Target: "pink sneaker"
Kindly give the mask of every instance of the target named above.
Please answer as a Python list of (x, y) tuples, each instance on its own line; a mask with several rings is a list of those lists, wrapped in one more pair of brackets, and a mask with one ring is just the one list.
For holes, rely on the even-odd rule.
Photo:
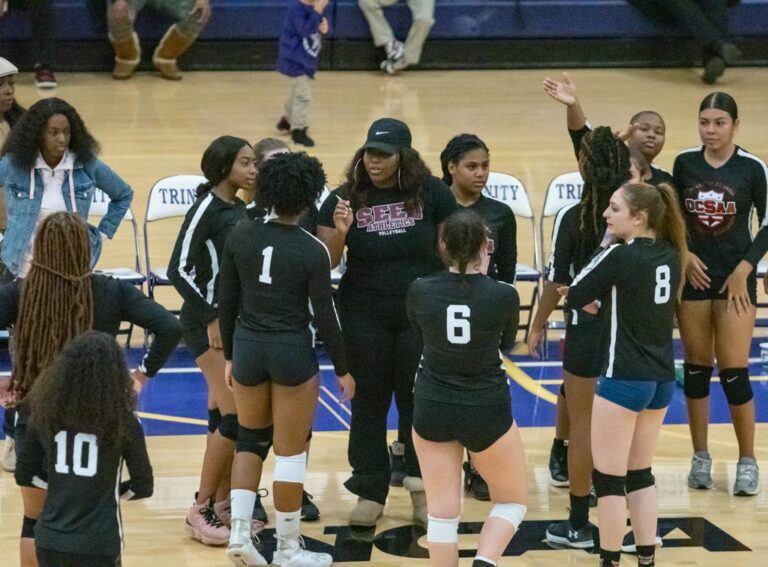
[(230, 530), (222, 522), (212, 507), (207, 504), (193, 504), (188, 513), (186, 519), (186, 529), (189, 536), (201, 542), (206, 545), (218, 546), (227, 544), (230, 536)]
[(227, 527), (231, 527), (231, 503), (229, 497), (224, 501), (220, 502), (216, 502), (213, 507), (214, 511), (223, 524)]

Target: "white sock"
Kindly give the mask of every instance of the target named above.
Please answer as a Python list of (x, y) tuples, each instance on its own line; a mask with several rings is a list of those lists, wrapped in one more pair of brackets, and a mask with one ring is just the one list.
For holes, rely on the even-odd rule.
[(242, 489), (231, 489), (231, 515), (233, 520), (244, 520), (248, 521), (251, 519), (256, 499), (256, 494), (254, 491)]
[(301, 509), (294, 512), (281, 512), (276, 510), (275, 514), (276, 518), (276, 532), (278, 537), (283, 539), (298, 540), (300, 533), (300, 529)]
[(491, 565), (495, 567), (497, 563), (487, 558), (482, 556), (476, 555), (474, 559), (477, 560), (482, 561)]

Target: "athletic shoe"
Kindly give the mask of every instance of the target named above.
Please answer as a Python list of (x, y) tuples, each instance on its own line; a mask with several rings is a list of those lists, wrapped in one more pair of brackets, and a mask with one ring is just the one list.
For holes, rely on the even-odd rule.
[(404, 57), (404, 44), (396, 39), (394, 39), (385, 44), (385, 50), (387, 57), (387, 59), (393, 62), (400, 60)]
[(486, 482), (482, 477), (472, 466), (469, 462), (465, 462), (463, 465), (465, 476), (464, 488), (466, 493), (473, 496), (476, 500), (486, 501), (490, 500), (490, 495), (488, 486)]
[(268, 524), (268, 517), (265, 509), (261, 501), (262, 496), (267, 497), (270, 492), (265, 488), (263, 488), (256, 491), (256, 499), (254, 504), (254, 508), (252, 514), (252, 519), (260, 522), (264, 524)]
[(742, 457), (738, 461), (735, 481), (733, 491), (735, 496), (750, 496), (759, 493), (759, 468), (754, 458)]
[(318, 507), (313, 502), (313, 496), (305, 491), (303, 493), (301, 511), (301, 520), (310, 522), (319, 520), (320, 515)]
[(255, 547), (252, 539), (251, 528), (246, 521), (235, 521), (227, 550), (227, 556), (230, 561), (238, 567), (266, 567), (268, 563)]
[[(634, 534), (631, 530), (624, 538), (622, 543), (621, 550), (622, 552), (630, 554), (636, 554), (637, 552), (636, 545), (634, 537)], [(663, 547), (663, 542), (658, 532), (655, 538), (655, 543), (656, 547)]]
[(593, 508), (597, 507), (598, 503), (598, 500), (594, 486), (593, 485), (590, 489), (589, 496), (589, 508)]
[(550, 524), (546, 531), (546, 540), (553, 543), (577, 549), (586, 549), (594, 547), (593, 530), (595, 526), (589, 522), (580, 529), (575, 529), (568, 520), (563, 521)]
[(713, 484), (711, 473), (712, 461), (708, 452), (702, 451), (694, 454), (692, 458), (691, 469), (688, 478), (688, 483), (689, 487), (697, 489), (708, 489), (712, 488)]
[(297, 144), (303, 145), (307, 147), (313, 147), (315, 144), (314, 140), (308, 136), (307, 131), (307, 127), (302, 129), (292, 129), (291, 131), (292, 141)]
[(48, 65), (37, 64), (34, 69), (35, 73), (35, 83), (37, 88), (44, 89), (53, 89), (57, 87), (57, 83), (54, 72), (52, 70)]
[(186, 518), (186, 528), (187, 532), (190, 537), (199, 541), (206, 545), (218, 546), (227, 544), (230, 537), (230, 530), (221, 521), (210, 504), (206, 503), (201, 505), (195, 504), (190, 508)]
[(394, 441), (389, 447), (390, 471), (391, 469), (389, 486), (396, 486), (401, 487), (406, 474), (406, 470), (404, 458), (405, 449), (405, 445), (398, 441)]
[(569, 487), (568, 464), (568, 449), (567, 445), (560, 446), (553, 443), (550, 453), (549, 465), (550, 477), (550, 485), (557, 487)]
[(276, 126), (277, 130), (285, 134), (289, 134), (291, 131), (291, 127), (290, 123), (285, 116), (282, 116), (280, 120)]
[(283, 538), (277, 537), (277, 549), (274, 554), (271, 563), (273, 567), (330, 567), (333, 563), (333, 558), (330, 554), (309, 551), (305, 549), (303, 540), (300, 536), (298, 540)]
[(352, 526), (361, 526), (366, 527), (375, 526), (377, 521), (383, 514), (384, 505), (374, 501), (369, 500), (359, 497), (356, 505), (350, 514), (349, 523)]
[(6, 436), (5, 446), (2, 461), (2, 469), (7, 472), (14, 473), (16, 466), (15, 439), (9, 436)]
[(719, 77), (723, 75), (726, 67), (726, 63), (722, 57), (715, 55), (705, 61), (704, 70), (701, 80), (707, 84), (714, 84)]
[(717, 51), (723, 59), (728, 65), (731, 65), (737, 61), (742, 57), (742, 54), (735, 44), (728, 42), (723, 42), (717, 47)]
[(225, 526), (230, 527), (231, 523), (231, 502), (229, 498), (221, 502), (215, 503), (213, 507), (214, 511), (218, 517)]

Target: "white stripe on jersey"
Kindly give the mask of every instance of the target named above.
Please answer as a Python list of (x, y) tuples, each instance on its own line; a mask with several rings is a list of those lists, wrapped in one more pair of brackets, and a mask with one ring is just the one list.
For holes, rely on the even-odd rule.
[(551, 250), (548, 268), (548, 273), (547, 277), (548, 281), (554, 281), (554, 265), (556, 242), (562, 219), (565, 213), (572, 208), (578, 205), (578, 203), (572, 203), (574, 204), (567, 205), (561, 208), (556, 215), (553, 229), (551, 245)]
[(324, 242), (323, 242), (314, 235), (306, 230), (302, 227), (300, 227), (301, 230), (312, 238), (323, 246), (327, 254), (329, 262), (329, 271), (332, 270), (332, 265), (331, 267), (332, 261), (331, 256), (328, 248), (325, 244)]
[[(740, 148), (736, 151), (739, 156), (752, 159), (759, 163), (762, 167), (764, 172), (766, 188), (768, 189), (768, 167), (765, 161), (754, 155)], [(764, 213), (763, 221), (760, 226), (761, 227), (768, 225), (768, 194), (766, 197), (766, 209)], [(750, 213), (750, 219), (752, 218)]]
[(183, 241), (179, 262), (178, 273), (202, 298), (202, 295), (196, 286), (192, 277), (184, 269), (188, 260), (189, 250), (194, 232), (204, 213), (213, 200), (213, 196), (210, 192), (200, 204), (188, 228)]
[(623, 245), (619, 244), (613, 244), (595, 257), (590, 261), (572, 281), (571, 286), (575, 285), (585, 277), (601, 263), (608, 255), (612, 251), (618, 247)]
[(688, 148), (685, 149), (680, 151), (678, 155), (684, 154), (685, 153), (698, 152), (702, 150), (703, 146), (699, 145), (694, 147)]
[(609, 358), (608, 367), (605, 375), (610, 378), (613, 374), (613, 368), (615, 360), (615, 350), (617, 335), (617, 290), (616, 286), (613, 286), (611, 292), (611, 320), (610, 335)]
[(35, 487), (43, 490), (47, 490), (48, 488), (48, 483), (35, 474), (32, 479), (31, 484)]
[(207, 283), (205, 300), (213, 306), (215, 285), (216, 279), (219, 272), (219, 262), (214, 243), (209, 239), (205, 243), (211, 259), (211, 267), (212, 273), (211, 278)]

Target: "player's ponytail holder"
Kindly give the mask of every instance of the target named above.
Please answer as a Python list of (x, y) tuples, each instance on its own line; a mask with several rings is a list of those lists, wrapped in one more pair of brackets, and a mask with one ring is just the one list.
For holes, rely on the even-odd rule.
[(30, 264), (64, 280), (76, 283), (84, 280), (91, 276), (91, 272), (90, 271), (78, 276), (65, 274), (33, 260)]

